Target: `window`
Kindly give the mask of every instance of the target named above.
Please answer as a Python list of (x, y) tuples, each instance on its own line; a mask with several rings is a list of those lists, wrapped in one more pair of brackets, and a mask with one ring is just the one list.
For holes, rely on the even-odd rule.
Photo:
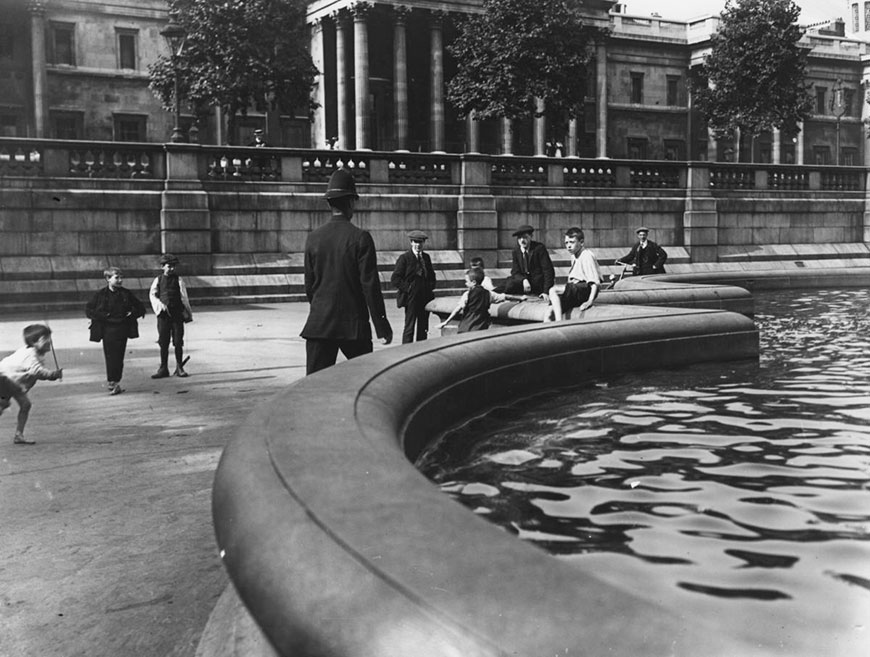
[(665, 139), (663, 143), (664, 147), (664, 158), (667, 160), (685, 160), (685, 144), (683, 140), (669, 139)]
[(858, 153), (856, 148), (850, 147), (845, 147), (841, 149), (841, 164), (845, 166), (855, 166), (857, 161), (857, 157)]
[(826, 165), (830, 163), (831, 159), (830, 147), (826, 145), (822, 146), (815, 146), (813, 149), (814, 163), (817, 165)]
[(141, 115), (119, 114), (114, 114), (114, 141), (141, 142), (146, 140), (146, 116)]
[(117, 36), (118, 68), (123, 69), (137, 70), (137, 62), (137, 46), (138, 34), (136, 30), (127, 30), (117, 29)]
[(675, 106), (679, 105), (679, 88), (680, 76), (667, 75), (667, 106)]
[(867, 30), (870, 25), (870, 2), (864, 2), (864, 29)]
[(844, 116), (850, 117), (855, 115), (853, 113), (854, 109), (855, 89), (844, 89)]
[(0, 114), (0, 136), (7, 137), (15, 137), (19, 136), (19, 117), (14, 114), (4, 114)]
[(8, 23), (0, 23), (0, 58), (8, 58), (10, 59), (14, 57), (14, 37), (15, 31), (12, 25)]
[(630, 75), (631, 82), (630, 97), (630, 102), (633, 104), (643, 104), (643, 91), (644, 73), (632, 72)]
[(647, 145), (648, 143), (646, 138), (627, 138), (627, 153), (628, 159), (642, 160), (647, 159)]
[(822, 115), (826, 114), (827, 110), (826, 105), (826, 98), (827, 88), (823, 87), (816, 87), (816, 114)]
[(859, 7), (857, 3), (853, 3), (851, 6), (852, 12), (852, 30), (855, 34), (860, 31), (859, 20)]
[(75, 42), (74, 38), (75, 28), (74, 24), (64, 23), (51, 23), (49, 47), (51, 63), (57, 65), (62, 65), (75, 66)]
[(50, 114), (51, 129), (53, 138), (57, 139), (74, 140), (83, 138), (83, 113), (79, 112), (53, 111)]

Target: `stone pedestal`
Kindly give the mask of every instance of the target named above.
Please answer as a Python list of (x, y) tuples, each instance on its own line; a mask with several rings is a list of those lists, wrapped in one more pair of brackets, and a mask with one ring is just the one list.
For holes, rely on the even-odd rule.
[(716, 262), (718, 258), (718, 219), (717, 202), (710, 192), (710, 171), (708, 166), (696, 163), (690, 163), (687, 174), (686, 202), (683, 221), (684, 225), (684, 244), (690, 256), (691, 262)]

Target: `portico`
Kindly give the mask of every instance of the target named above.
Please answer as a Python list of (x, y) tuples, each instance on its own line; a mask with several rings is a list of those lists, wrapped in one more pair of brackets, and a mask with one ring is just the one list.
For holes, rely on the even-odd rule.
[[(457, 25), (463, 16), (482, 11), (482, 0), (455, 0), (436, 2), (428, 0), (392, 1), (323, 0), (309, 4), (308, 22), (311, 28), (311, 51), (321, 74), (316, 82), (315, 97), (319, 105), (312, 123), (312, 147), (321, 148), (332, 146), (345, 150), (403, 150), (427, 152), (474, 152), (537, 155), (546, 153), (547, 127), (543, 119), (522, 122), (464, 119), (445, 100), (445, 84), (457, 67), (446, 47), (457, 35)], [(607, 107), (606, 45), (600, 44), (592, 67), (596, 80), (594, 156), (606, 155)], [(613, 0), (586, 3), (590, 23), (606, 26)], [(564, 155), (577, 155), (577, 124), (572, 122), (563, 138), (566, 143)]]

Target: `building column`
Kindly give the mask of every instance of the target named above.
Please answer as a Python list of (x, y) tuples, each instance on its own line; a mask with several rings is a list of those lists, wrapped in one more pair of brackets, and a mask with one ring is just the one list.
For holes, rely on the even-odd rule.
[(513, 133), (512, 120), (506, 117), (502, 119), (502, 154), (507, 155), (513, 155)]
[(804, 124), (802, 121), (798, 123), (798, 132), (795, 138), (795, 163), (798, 165), (804, 165)]
[(33, 94), (33, 124), (36, 138), (43, 138), (47, 136), (46, 123), (46, 62), (45, 55), (46, 51), (45, 42), (45, 2), (41, 0), (29, 0), (28, 7), (31, 17), (30, 21), (32, 64)]
[(772, 149), (771, 158), (773, 164), (781, 164), (781, 130), (775, 127), (772, 131)]
[(430, 145), (430, 151), (444, 151), (445, 145), (444, 141), (445, 135), (443, 48), (443, 12), (433, 11), (430, 15), (431, 80), (431, 89), (430, 96), (431, 100)]
[(348, 85), (349, 76), (347, 63), (348, 27), (348, 14), (344, 9), (336, 13), (334, 17), (336, 29), (336, 99), (337, 121), (337, 148), (342, 149), (351, 149), (349, 116), (350, 112)]
[(480, 125), (476, 117), (474, 110), (470, 111), (466, 120), (466, 131), (467, 143), (466, 152), (473, 153), (480, 153)]
[(407, 56), (406, 27), (406, 19), (410, 10), (404, 6), (394, 8), (394, 42), (393, 46), (394, 64), (394, 104), (396, 139), (396, 149), (401, 150), (407, 150), (408, 146), (409, 119), (408, 112)]
[(569, 157), (576, 157), (579, 155), (578, 140), (578, 119), (570, 119), (568, 126), (568, 142), (566, 145), (566, 155)]
[(596, 139), (596, 157), (608, 157), (608, 152), (607, 144), (608, 116), (607, 106), (608, 102), (607, 67), (607, 53), (605, 44), (599, 44), (596, 48), (596, 92), (597, 114)]
[(316, 78), (313, 91), (313, 97), (318, 106), (314, 113), (311, 128), (311, 139), (313, 149), (326, 148), (327, 144), (326, 123), (326, 106), (324, 53), (323, 18), (314, 20), (311, 26), (311, 56), (314, 64), (319, 72)]
[(363, 2), (353, 5), (354, 27), (354, 41), (355, 49), (354, 53), (355, 99), (355, 148), (359, 150), (371, 148), (369, 133), (370, 113), (368, 28), (367, 17), (371, 6)]
[(534, 118), (534, 153), (537, 157), (546, 155), (547, 128), (546, 119), (544, 113), (546, 108), (544, 99), (540, 98), (535, 98), (536, 108), (536, 115)]

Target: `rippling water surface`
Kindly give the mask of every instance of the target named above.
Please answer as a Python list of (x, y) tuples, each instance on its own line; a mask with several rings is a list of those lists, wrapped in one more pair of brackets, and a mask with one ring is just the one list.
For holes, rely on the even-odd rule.
[(728, 616), (737, 611), (746, 622), (793, 624), (817, 638), (811, 643), (828, 654), (870, 655), (870, 504), (870, 291), (852, 289), (766, 292), (756, 294), (756, 320), (761, 333), (761, 361), (629, 374), (571, 390), (547, 394), (478, 419), (448, 436), (419, 460), (418, 467), (448, 494), (516, 535), (642, 596), (702, 614)]

